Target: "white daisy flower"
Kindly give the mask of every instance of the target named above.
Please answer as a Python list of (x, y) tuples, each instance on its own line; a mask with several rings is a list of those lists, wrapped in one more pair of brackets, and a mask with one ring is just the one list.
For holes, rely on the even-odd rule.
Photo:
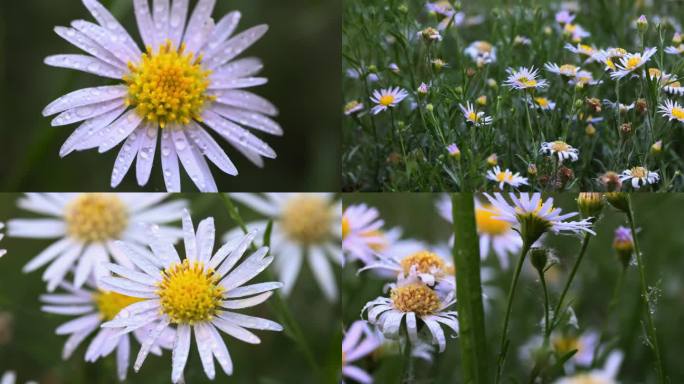
[(541, 233), (548, 231), (559, 233), (566, 232), (577, 234), (584, 232), (595, 235), (595, 232), (591, 229), (592, 224), (589, 218), (578, 221), (564, 221), (580, 214), (576, 212), (567, 213), (563, 214), (561, 209), (553, 206), (553, 198), (549, 198), (544, 201), (540, 193), (523, 193), (517, 194), (513, 193), (509, 193), (509, 197), (513, 204), (508, 202), (501, 193), (494, 193), (493, 196), (486, 193), (484, 195), (496, 209), (491, 212), (495, 213), (494, 218), (505, 221), (511, 224), (518, 225), (529, 228), (530, 222), (532, 221), (541, 226)]
[(373, 270), (378, 270), (391, 271), (393, 274), (392, 278), (398, 280), (418, 280), (427, 285), (436, 289), (442, 289), (451, 290), (455, 289), (455, 270), (452, 260), (445, 258), (441, 255), (422, 248), (415, 252), (409, 254), (405, 253), (399, 253), (391, 254), (386, 252), (379, 256), (378, 261), (368, 265), (358, 271)]
[(193, 330), (204, 371), (209, 379), (215, 379), (214, 356), (227, 376), (232, 374), (233, 366), (228, 350), (219, 330), (239, 340), (252, 344), (260, 344), (260, 339), (247, 329), (282, 331), (282, 326), (269, 320), (237, 313), (232, 310), (252, 307), (262, 303), (272, 296), (273, 291), (282, 287), (281, 282), (268, 282), (244, 285), (266, 269), (273, 262), (273, 256), (268, 256), (268, 248), (262, 247), (241, 261), (243, 255), (256, 236), (256, 231), (234, 238), (213, 254), (215, 231), (213, 218), (208, 218), (199, 223), (196, 233), (188, 211), (183, 209), (183, 224), (185, 257), (181, 258), (172, 243), (161, 236), (155, 226), (147, 229), (145, 238), (152, 253), (141, 253), (130, 243), (119, 241), (116, 245), (142, 272), (114, 264), (108, 264), (107, 268), (118, 277), (106, 277), (102, 279), (103, 287), (114, 292), (143, 299), (122, 309), (114, 319), (101, 325), (106, 329), (112, 329), (120, 333), (130, 332), (147, 325), (153, 328), (145, 337), (134, 366), (136, 372), (140, 369), (151, 347), (164, 331), (171, 328), (175, 334), (172, 357), (172, 383), (184, 382), (183, 373), (188, 358)]
[[(6, 371), (0, 378), (0, 384), (15, 384), (16, 382), (17, 376), (15, 372), (13, 371)], [(37, 384), (37, 382), (33, 381), (28, 381), (30, 382), (26, 382), (26, 384)]]
[(390, 108), (394, 108), (404, 99), (408, 96), (408, 92), (400, 87), (394, 87), (385, 89), (375, 90), (372, 97), (369, 97), (371, 101), (376, 104), (370, 111), (375, 115), (376, 115)]
[(179, 159), (188, 174), (200, 191), (217, 191), (216, 185), (205, 157), (227, 174), (237, 175), (237, 169), (206, 128), (211, 129), (258, 166), (263, 166), (262, 157), (275, 158), (277, 154), (267, 144), (242, 126), (275, 135), (282, 135), (282, 128), (268, 116), (277, 116), (277, 110), (270, 102), (243, 89), (265, 84), (266, 78), (254, 76), (262, 69), (262, 62), (257, 58), (234, 59), (263, 36), (269, 27), (265, 25), (256, 26), (232, 37), (240, 18), (240, 12), (231, 12), (215, 24), (211, 16), (216, 0), (199, 0), (186, 26), (188, 0), (156, 1), (151, 11), (146, 0), (134, 0), (136, 20), (146, 50), (142, 53), (137, 44), (107, 9), (96, 0), (83, 0), (98, 24), (82, 20), (72, 21), (72, 27), (55, 27), (56, 33), (89, 55), (56, 55), (45, 58), (47, 65), (74, 69), (121, 81), (121, 84), (82, 89), (58, 98), (43, 110), (44, 117), (60, 113), (52, 121), (53, 127), (83, 122), (66, 141), (59, 152), (62, 157), (74, 151), (96, 148), (103, 154), (125, 141), (114, 164), (111, 180), (111, 187), (118, 186), (137, 156), (136, 177), (139, 185), (144, 186), (149, 180), (159, 135), (163, 173), (167, 191), (180, 191)]
[(630, 169), (624, 170), (620, 176), (620, 181), (623, 182), (631, 180), (631, 184), (634, 189), (638, 189), (643, 186), (654, 184), (658, 182), (660, 178), (656, 172), (649, 171), (646, 167), (638, 166)]
[[(4, 256), (5, 255), (7, 251), (5, 249), (1, 249), (0, 247), (0, 257)], [(4, 229), (5, 226), (4, 223), (0, 222), (0, 231)], [(1, 241), (4, 237), (4, 233), (0, 232), (0, 239)]]
[(461, 104), (458, 104), (467, 122), (476, 126), (482, 126), (491, 124), (493, 120), (491, 116), (486, 116), (484, 112), (476, 112), (475, 108), (471, 102), (467, 102), (465, 107)]
[(643, 66), (657, 51), (656, 47), (645, 49), (644, 53), (629, 53), (620, 58), (615, 70), (609, 75), (614, 79), (620, 79), (632, 73)]
[(460, 158), (461, 152), (457, 145), (454, 143), (450, 143), (446, 148), (447, 151), (451, 157), (458, 159)]
[[(492, 252), (496, 255), (502, 268), (508, 269), (511, 255), (515, 255), (519, 254), (522, 247), (522, 240), (519, 233), (515, 229), (516, 227), (510, 223), (496, 218), (497, 214), (496, 208), (490, 204), (482, 203), (479, 199), (475, 199), (475, 214), (480, 253), (482, 259), (485, 259)], [(445, 195), (438, 201), (436, 206), (440, 216), (452, 224), (452, 208), (451, 199)]]
[(473, 41), (464, 51), (471, 59), (480, 65), (492, 63), (496, 61), (496, 47), (490, 43), (486, 41)]
[(551, 142), (545, 142), (541, 144), (540, 153), (549, 156), (557, 156), (558, 160), (562, 162), (568, 159), (573, 162), (578, 160), (579, 156), (579, 150), (575, 148), (563, 141), (558, 140)]
[(390, 297), (379, 297), (367, 303), (362, 310), (362, 314), (366, 312), (368, 322), (378, 327), (385, 337), (396, 340), (399, 336), (401, 327), (404, 321), (409, 337), (408, 342), (415, 344), (419, 341), (418, 331), (419, 327), (418, 320), (422, 322), (431, 336), (432, 344), (438, 345), (440, 354), (446, 349), (446, 338), (442, 328), (442, 324), (450, 328), (454, 333), (458, 333), (458, 323), (456, 311), (447, 310), (455, 303), (454, 290), (446, 291), (434, 290), (421, 282), (410, 280), (405, 280), (390, 285), (391, 289)]
[(507, 68), (508, 77), (504, 82), (504, 84), (513, 89), (523, 90), (526, 89), (534, 89), (543, 88), (548, 85), (546, 80), (542, 79), (537, 79), (538, 71), (533, 67), (528, 68), (520, 67), (517, 69), (511, 68)]
[(348, 256), (350, 260), (359, 260), (365, 264), (369, 264), (375, 260), (375, 254), (381, 251), (398, 239), (400, 235), (400, 231), (392, 230), (386, 232), (382, 230), (384, 222), (380, 217), (378, 210), (365, 204), (349, 205), (344, 211), (342, 217), (342, 250)]
[(603, 104), (607, 105), (613, 109), (618, 109), (620, 113), (626, 113), (635, 108), (635, 103), (628, 104), (619, 103), (615, 102), (605, 99), (604, 101), (603, 99)]
[(595, 80), (592, 73), (588, 71), (582, 70), (577, 73), (575, 77), (569, 81), (569, 85), (573, 85), (577, 84), (582, 86), (589, 85), (595, 85), (604, 83), (602, 80)]
[(596, 48), (588, 45), (579, 43), (574, 45), (567, 43), (564, 47), (567, 50), (578, 55), (587, 56), (587, 61), (585, 62), (590, 62), (594, 60), (594, 55), (597, 50)]
[(681, 84), (680, 81), (672, 81), (672, 80), (663, 85), (663, 91), (669, 94), (681, 96), (684, 95), (684, 88)]
[[(333, 194), (321, 193), (269, 193), (262, 197), (256, 194), (246, 193), (232, 193), (230, 197), (244, 204), (273, 221), (271, 240), (272, 253), (275, 257), (274, 268), (284, 285), (283, 294), (288, 295), (293, 289), (306, 256), (314, 276), (327, 299), (331, 301), (336, 300), (338, 293), (331, 261), (339, 265), (344, 262), (340, 244), (342, 231), (342, 209), (341, 202), (335, 201)], [(265, 230), (268, 221), (262, 220), (246, 224), (249, 229)], [(226, 236), (231, 236), (240, 230), (236, 229)]]
[[(76, 288), (72, 285), (64, 283), (60, 285), (67, 293), (41, 295), (41, 300), (44, 304), (41, 309), (48, 313), (78, 317), (59, 326), (56, 330), (56, 335), (69, 335), (63, 349), (62, 356), (64, 360), (68, 359), (83, 341), (90, 336), (96, 333), (85, 353), (85, 362), (94, 362), (113, 353), (116, 353), (117, 373), (119, 381), (125, 380), (128, 372), (131, 341), (128, 334), (121, 334), (117, 330), (109, 328), (99, 328), (103, 322), (113, 320), (118, 313), (127, 306), (142, 301), (139, 298), (96, 289)], [(173, 342), (173, 332), (168, 329), (152, 346), (150, 351), (156, 355), (161, 355), (162, 348), (171, 349)], [(135, 330), (134, 335), (137, 341), (142, 345), (148, 333), (155, 328), (149, 325)]]
[(571, 64), (564, 64), (559, 66), (555, 63), (549, 62), (545, 64), (545, 69), (550, 72), (560, 75), (568, 77), (575, 77), (581, 68)]
[(74, 268), (74, 284), (78, 289), (93, 275), (96, 279), (108, 273), (102, 264), (108, 262), (112, 259), (125, 266), (132, 266), (129, 260), (112, 246), (116, 240), (127, 240), (139, 249), (146, 239), (139, 232), (141, 223), (161, 225), (160, 232), (171, 241), (177, 240), (182, 234), (179, 228), (164, 225), (179, 220), (181, 216), (181, 209), (187, 205), (186, 200), (175, 200), (162, 203), (169, 195), (162, 193), (85, 193), (81, 194), (69, 193), (29, 193), (18, 200), (18, 206), (28, 211), (46, 216), (46, 218), (14, 219), (8, 222), (8, 235), (14, 237), (41, 239), (59, 239), (26, 264), (22, 271), (29, 273), (36, 270), (49, 263), (49, 267), (44, 272), (43, 277), (49, 291), (53, 291), (64, 279), (67, 273)]
[(366, 372), (360, 368), (350, 364), (372, 353), (382, 345), (382, 340), (368, 325), (366, 321), (358, 320), (353, 323), (345, 334), (342, 343), (342, 375), (355, 381), (364, 384), (369, 384), (373, 383), (373, 378)]
[(563, 26), (563, 33), (571, 38), (572, 42), (578, 43), (584, 39), (591, 36), (591, 34), (579, 24), (568, 23)]
[(612, 71), (616, 70), (615, 61), (623, 57), (629, 53), (625, 49), (618, 47), (613, 47), (608, 49), (596, 50), (594, 53), (592, 59), (595, 62), (604, 63), (606, 71)]
[(660, 105), (658, 109), (661, 114), (668, 119), (668, 121), (676, 120), (680, 122), (684, 122), (684, 109), (677, 101), (673, 101), (666, 99), (663, 104)]
[(555, 19), (557, 23), (562, 24), (568, 24), (573, 22), (576, 16), (567, 10), (561, 10), (555, 14)]
[(417, 36), (422, 38), (426, 41), (441, 41), (442, 37), (440, 33), (437, 29), (430, 27), (429, 27), (417, 32)]
[(528, 185), (527, 178), (523, 177), (522, 178), (518, 172), (514, 173), (509, 170), (502, 171), (499, 166), (495, 166), (494, 168), (487, 171), (486, 178), (499, 184), (499, 189), (503, 190), (504, 186), (507, 184), (514, 188), (517, 188), (522, 185)]
[(344, 114), (348, 116), (352, 115), (363, 110), (364, 108), (364, 104), (356, 100), (352, 100), (345, 105), (344, 110)]
[(533, 107), (540, 108), (538, 109), (545, 110), (554, 110), (556, 105), (556, 103), (549, 99), (545, 97), (536, 97), (528, 99), (528, 103)]
[(680, 54), (684, 53), (684, 44), (680, 44), (676, 46), (669, 46), (664, 49), (664, 52), (668, 54), (677, 55), (682, 55)]
[(561, 378), (555, 381), (554, 384), (618, 384), (617, 377), (623, 357), (623, 353), (619, 351), (615, 351), (610, 354), (607, 359), (604, 367), (586, 372), (582, 372)]

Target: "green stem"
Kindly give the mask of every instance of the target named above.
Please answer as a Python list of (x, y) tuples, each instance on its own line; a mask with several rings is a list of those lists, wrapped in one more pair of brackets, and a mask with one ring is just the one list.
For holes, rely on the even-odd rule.
[(408, 330), (406, 330), (405, 335), (404, 356), (405, 362), (403, 380), (403, 384), (413, 384), (415, 380), (414, 365), (414, 361), (412, 355), (412, 347), (410, 339), (408, 334)]
[(503, 327), (501, 335), (499, 350), (498, 362), (495, 384), (500, 382), (506, 354), (508, 348), (507, 341), (507, 333), (514, 296), (525, 258), (531, 246), (527, 241), (524, 241), (519, 259), (515, 269), (513, 278), (509, 289), (506, 309)]
[(591, 235), (587, 233), (585, 233), (581, 248), (579, 255), (574, 264), (569, 277), (565, 285), (559, 298), (559, 300), (554, 309), (552, 322), (553, 326), (548, 331), (548, 332), (555, 327), (559, 317), (559, 314), (565, 298), (573, 281), (579, 267), (582, 261), (587, 249)]
[[(307, 342), (301, 327), (292, 314), (287, 305), (280, 291), (276, 291), (269, 303), (283, 325), (285, 332), (298, 346), (316, 377), (323, 378), (322, 373), (312, 351)], [(227, 211), (229, 216), (241, 229), (247, 235), (248, 229), (237, 208), (227, 193), (219, 193), (223, 204)], [(263, 273), (267, 280), (276, 281), (270, 270), (266, 269)], [(256, 246), (251, 244), (251, 251), (256, 250)]]
[(487, 346), (481, 288), (479, 243), (476, 228), (474, 198), (471, 193), (460, 193), (451, 195), (452, 201), (453, 228), (455, 239), (453, 252), (454, 264), (458, 272), (457, 286), (456, 290), (459, 327), (459, 342), (461, 353), (461, 364), (463, 368), (463, 383), (487, 383), (489, 379), (487, 362), (488, 362), (486, 347)]
[(636, 255), (637, 265), (639, 272), (642, 298), (645, 304), (647, 323), (647, 329), (649, 333), (650, 344), (654, 352), (656, 359), (656, 371), (658, 379), (658, 383), (662, 384), (665, 383), (665, 375), (664, 368), (658, 343), (657, 334), (650, 303), (648, 297), (648, 289), (646, 281), (645, 270), (639, 245), (631, 199), (631, 196), (628, 196), (629, 208), (627, 215), (634, 243), (634, 250)]
[(549, 321), (549, 297), (543, 269), (538, 269), (539, 278), (543, 289), (544, 299), (544, 317), (545, 321), (544, 326), (544, 345), (546, 346), (548, 343), (550, 332), (551, 327)]

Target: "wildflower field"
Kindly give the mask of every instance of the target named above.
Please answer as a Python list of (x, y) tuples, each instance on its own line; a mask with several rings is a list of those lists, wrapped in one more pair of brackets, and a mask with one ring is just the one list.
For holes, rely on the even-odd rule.
[(684, 186), (682, 172), (684, 109), (681, 104), (683, 67), (682, 6), (677, 2), (660, 0), (642, 1), (459, 1), (347, 0), (343, 10), (343, 85), (344, 99), (342, 182), (345, 191), (468, 191), (479, 190), (582, 191), (607, 190), (680, 191)]
[[(340, 249), (339, 238), (340, 205), (332, 195), (284, 194), (271, 196), (206, 194), (0, 194), (0, 247), (0, 380), (3, 384), (26, 383), (199, 383), (212, 382), (253, 383), (331, 383), (339, 380), (341, 335), (338, 285)], [(301, 210), (313, 204), (321, 213), (313, 231), (307, 221), (282, 207), (296, 203)]]
[(348, 383), (451, 383), (470, 382), (493, 383), (674, 383), (684, 381), (684, 371), (679, 361), (682, 351), (680, 324), (684, 294), (681, 256), (684, 251), (677, 212), (684, 208), (684, 197), (677, 195), (636, 194), (632, 195), (562, 194), (551, 196), (528, 195), (416, 194), (349, 194), (344, 196), (343, 233), (345, 264), (342, 272), (343, 378)]

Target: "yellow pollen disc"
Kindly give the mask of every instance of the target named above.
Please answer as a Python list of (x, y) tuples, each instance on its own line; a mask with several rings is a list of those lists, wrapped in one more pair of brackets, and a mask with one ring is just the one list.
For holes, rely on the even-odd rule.
[(684, 109), (676, 107), (673, 107), (671, 112), (672, 116), (680, 120), (683, 120), (684, 118)]
[(386, 94), (388, 95), (383, 95), (379, 100), (379, 104), (385, 106), (390, 106), (394, 101), (394, 96), (392, 95)]
[(570, 337), (558, 337), (554, 338), (552, 342), (555, 350), (560, 354), (558, 355), (564, 355), (574, 350), (580, 351), (582, 346), (579, 339)]
[(655, 68), (649, 68), (649, 73), (650, 77), (660, 77), (662, 73), (659, 69)]
[(565, 32), (569, 33), (573, 33), (576, 29), (576, 25), (569, 23), (567, 24), (565, 24), (564, 29)]
[(632, 177), (639, 178), (644, 178), (646, 177), (648, 172), (646, 168), (642, 167), (635, 167), (631, 169), (631, 173)]
[(431, 252), (427, 251), (421, 251), (403, 258), (400, 262), (400, 265), (404, 274), (408, 274), (411, 270), (413, 266), (418, 273), (433, 273), (445, 270), (446, 264), (442, 258)]
[(593, 49), (592, 47), (585, 44), (581, 44), (579, 47), (580, 52), (590, 55), (593, 51)]
[(559, 67), (560, 71), (561, 74), (565, 75), (569, 75), (571, 76), (575, 74), (577, 70), (577, 67), (573, 65), (569, 64), (564, 64)]
[(616, 68), (614, 63), (611, 59), (607, 59), (606, 61), (605, 59), (605, 63), (610, 69), (615, 70)]
[(147, 121), (157, 123), (163, 128), (168, 124), (177, 123), (183, 125), (187, 124), (192, 120), (199, 120), (206, 102), (214, 100), (215, 97), (206, 94), (209, 83), (209, 76), (212, 72), (201, 67), (201, 56), (195, 57), (192, 52), (184, 53), (185, 46), (181, 45), (180, 49), (175, 49), (169, 40), (154, 53), (149, 46), (143, 55), (139, 64), (128, 63), (129, 73), (123, 79), (128, 87), (128, 96), (125, 103), (135, 108), (139, 115), (144, 117)]
[(613, 56), (620, 57), (621, 57), (627, 54), (627, 51), (623, 48), (616, 48), (614, 51)]
[(510, 182), (513, 180), (513, 176), (512, 173), (508, 172), (499, 172), (496, 176), (497, 181), (502, 182)]
[(637, 56), (635, 56), (628, 59), (625, 67), (628, 69), (633, 69), (640, 65), (641, 61), (641, 57)]
[(493, 47), (490, 43), (482, 41), (476, 44), (475, 47), (479, 52), (484, 53), (489, 53), (491, 52)]
[(83, 242), (98, 242), (113, 239), (117, 239), (126, 228), (128, 224), (129, 215), (126, 206), (117, 196), (109, 194), (87, 193), (89, 194), (83, 194), (74, 199), (66, 208), (64, 217), (67, 229), (67, 233), (71, 236)]
[(173, 324), (191, 324), (211, 320), (216, 313), (222, 300), (224, 289), (219, 283), (219, 278), (213, 269), (205, 269), (203, 263), (190, 261), (186, 259), (181, 263), (177, 263), (166, 269), (163, 273), (163, 281), (159, 283), (157, 293), (160, 299), (161, 312), (167, 315)]
[(675, 88), (679, 88), (681, 87), (681, 83), (679, 81), (675, 81), (668, 85), (671, 87)]
[(379, 252), (387, 248), (388, 245), (384, 233), (380, 230), (373, 230), (360, 234), (364, 237), (370, 238), (372, 237), (373, 239), (367, 241), (370, 248), (377, 252)]
[(318, 196), (305, 194), (294, 197), (289, 200), (284, 207), (281, 218), (281, 226), (286, 235), (291, 239), (303, 245), (317, 244), (326, 241), (330, 235), (330, 231), (334, 216), (333, 211), (333, 207), (326, 201)]
[(489, 211), (494, 208), (490, 205), (486, 205), (481, 208), (476, 208), (476, 222), (478, 233), (482, 234), (486, 234), (494, 236), (501, 235), (509, 231), (511, 226), (508, 222), (493, 218), (497, 214)]
[(522, 76), (518, 78), (518, 81), (526, 87), (532, 87), (537, 85), (537, 81), (533, 79), (530, 79), (524, 76)]
[(93, 294), (93, 299), (100, 314), (104, 321), (109, 321), (115, 318), (120, 311), (128, 306), (137, 302), (142, 301), (142, 299), (128, 296), (113, 292), (101, 292)]
[(570, 148), (570, 146), (566, 143), (562, 141), (554, 141), (551, 146), (552, 150), (556, 152), (564, 152), (569, 150)]
[(350, 223), (347, 217), (345, 216), (343, 216), (342, 221), (342, 239), (344, 240), (347, 236), (351, 230)]
[(535, 97), (535, 102), (540, 106), (545, 108), (549, 106), (549, 102), (548, 99), (541, 97), (537, 97), (536, 99)]
[(400, 287), (394, 288), (391, 293), (391, 299), (395, 308), (403, 312), (413, 312), (420, 316), (432, 314), (438, 310), (441, 304), (438, 295), (431, 289), (425, 285), (420, 283), (414, 283)]

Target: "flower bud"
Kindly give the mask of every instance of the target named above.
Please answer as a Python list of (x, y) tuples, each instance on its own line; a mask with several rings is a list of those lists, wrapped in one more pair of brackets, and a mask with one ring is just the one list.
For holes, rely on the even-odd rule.
[(483, 95), (476, 99), (476, 103), (481, 106), (486, 106), (487, 104), (487, 96)]
[(594, 223), (600, 215), (604, 205), (603, 195), (601, 193), (593, 192), (584, 192), (579, 194), (577, 201), (579, 210), (583, 218), (593, 218)]
[(442, 60), (438, 58), (437, 59), (433, 59), (431, 62), (436, 72), (438, 72), (442, 70), (446, 65), (446, 63)]
[(426, 95), (428, 92), (430, 87), (425, 83), (423, 81), (418, 88), (417, 90), (418, 94), (422, 95)]
[(588, 124), (585, 129), (585, 132), (588, 137), (593, 137), (596, 133), (597, 130), (593, 124)]
[(636, 23), (637, 24), (637, 28), (639, 31), (642, 34), (646, 32), (648, 28), (648, 22), (645, 16), (645, 15), (642, 14), (638, 19)]
[(600, 183), (604, 186), (606, 191), (611, 192), (620, 191), (622, 183), (618, 174), (611, 171), (609, 171), (599, 177)]
[(419, 32), (420, 35), (426, 43), (431, 43), (435, 41), (440, 41), (442, 38), (438, 30), (432, 27), (429, 27), (424, 29)]
[(498, 158), (495, 152), (486, 159), (488, 165), (494, 167), (492, 166), (496, 166), (498, 163)]
[(533, 177), (537, 175), (538, 171), (536, 166), (534, 163), (530, 163), (527, 168), (527, 171), (528, 175)]
[(618, 210), (626, 214), (629, 214), (630, 208), (629, 198), (627, 193), (621, 192), (611, 192), (605, 194), (606, 200), (609, 204)]
[(545, 248), (532, 248), (530, 251), (530, 259), (531, 263), (535, 269), (541, 273), (543, 273), (549, 259), (549, 250)]
[(408, 13), (409, 9), (407, 5), (408, 4), (400, 4), (397, 9), (400, 13), (404, 13), (404, 14)]
[(628, 267), (631, 260), (634, 249), (634, 243), (632, 235), (630, 229), (623, 226), (620, 226), (615, 230), (613, 243), (612, 245), (616, 252), (619, 260), (625, 269)]
[(641, 114), (645, 113), (648, 109), (648, 104), (646, 100), (642, 98), (639, 98), (635, 103), (635, 108), (638, 113)]
[(624, 138), (629, 137), (633, 132), (633, 130), (631, 122), (625, 122), (619, 128), (621, 136)]
[(451, 144), (447, 146), (447, 152), (448, 150), (450, 156), (457, 160), (459, 160), (461, 156), (461, 152), (457, 145), (454, 143)]
[(429, 103), (431, 104), (427, 104), (426, 107), (425, 107), (428, 112), (433, 112), (434, 108), (433, 104)]
[(662, 152), (662, 140), (659, 140), (653, 144), (650, 149), (651, 154), (655, 156), (657, 156), (661, 154)]
[(369, 65), (368, 68), (368, 72), (371, 73), (377, 73), (378, 69), (377, 70), (377, 66), (373, 65)]
[(490, 79), (487, 80), (487, 84), (490, 88), (495, 89), (499, 86), (498, 85), (495, 79), (490, 78)]

